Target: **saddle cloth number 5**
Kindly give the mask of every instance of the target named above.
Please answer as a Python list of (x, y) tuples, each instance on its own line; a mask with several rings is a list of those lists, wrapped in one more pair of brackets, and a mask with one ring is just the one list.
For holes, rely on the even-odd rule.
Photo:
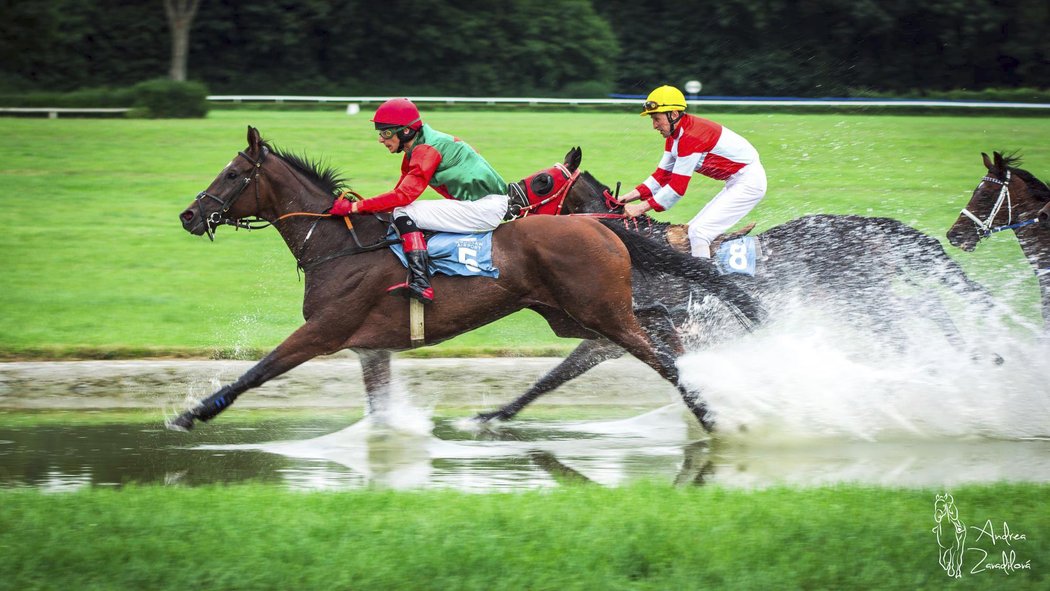
[(468, 268), (471, 272), (479, 272), (480, 270), (477, 259), (478, 253), (477, 249), (471, 248), (464, 246), (457, 247), (458, 261)]

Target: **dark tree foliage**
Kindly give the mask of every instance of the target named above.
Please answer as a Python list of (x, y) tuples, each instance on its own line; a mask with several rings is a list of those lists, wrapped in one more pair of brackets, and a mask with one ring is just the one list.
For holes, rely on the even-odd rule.
[(271, 0), (254, 4), (230, 0), (213, 0), (202, 5), (195, 30), (191, 68), (214, 89), (247, 92), (360, 92), (420, 94), (429, 92), (483, 95), (517, 93), (555, 93), (585, 82), (599, 85), (599, 94), (612, 91), (613, 60), (619, 51), (608, 24), (595, 13), (588, 0), (525, 0), (503, 3), (462, 0), (407, 0), (367, 1)]
[[(656, 85), (698, 79), (704, 83), (704, 94), (834, 96), (861, 89), (895, 92), (1050, 86), (1050, 3), (1040, 0), (715, 0), (684, 3), (664, 0), (266, 0), (202, 0), (191, 30), (187, 78), (204, 82), (213, 93), (423, 95), (427, 94), (599, 96), (611, 91), (643, 94)], [(0, 0), (0, 90), (55, 90), (128, 85), (168, 74), (172, 43), (161, 0)]]
[(695, 2), (604, 0), (596, 5), (621, 40), (631, 39), (617, 63), (617, 87), (622, 92), (641, 93), (658, 84), (702, 80), (705, 94), (801, 96), (843, 96), (853, 89), (906, 92), (912, 90), (982, 89), (992, 87), (1050, 87), (1050, 5), (1044, 0), (780, 0), (726, 0)]
[(167, 72), (169, 59), (169, 42), (162, 4), (157, 0), (51, 0), (47, 2), (28, 0), (1, 0), (0, 53), (3, 57), (0, 82), (11, 86), (49, 90), (71, 90), (76, 88), (130, 85), (143, 80), (163, 75)]

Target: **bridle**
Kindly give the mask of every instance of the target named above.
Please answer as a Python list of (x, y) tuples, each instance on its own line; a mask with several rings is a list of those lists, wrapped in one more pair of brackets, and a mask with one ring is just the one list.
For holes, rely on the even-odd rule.
[[(1037, 222), (1038, 218), (1013, 224), (1012, 201), (1009, 188), (1011, 172), (1008, 167), (1002, 180), (988, 175), (984, 177), (981, 181), (1001, 185), (997, 199), (986, 219), (982, 220), (966, 208), (962, 209), (961, 214), (969, 218), (975, 223), (982, 238), (987, 238), (992, 234), (1002, 231), (1021, 228)], [(993, 222), (1005, 203), (1008, 217), (1006, 225), (992, 226)]]
[[(202, 191), (195, 198), (197, 213), (206, 225), (206, 232), (210, 240), (214, 241), (214, 232), (219, 225), (228, 225), (249, 230), (263, 229), (272, 226), (275, 222), (256, 216), (232, 219), (226, 217), (229, 211), (254, 181), (256, 205), (256, 211), (259, 211), (260, 191), (258, 179), (262, 172), (262, 166), (270, 150), (263, 146), (258, 159), (254, 159), (244, 151), (238, 152), (238, 156), (243, 158), (252, 165), (249, 174), (243, 178), (241, 183), (224, 198)], [(355, 245), (306, 261), (302, 260), (302, 254), (293, 252), (297, 262), (297, 269), (305, 271), (336, 258), (380, 249), (400, 242), (400, 239), (382, 239), (373, 244), (362, 244), (349, 217), (345, 215), (344, 220)], [(323, 213), (301, 212), (285, 213), (274, 221), (278, 221), (295, 216), (307, 216), (317, 218), (307, 233), (303, 242), (309, 240), (318, 222), (322, 219), (333, 217), (327, 210)], [(205, 217), (203, 204), (207, 199), (219, 203), (220, 208)], [(359, 194), (351, 190), (345, 190), (338, 197), (343, 198), (349, 195), (358, 200), (362, 199)]]
[[(214, 241), (215, 229), (220, 225), (228, 225), (249, 230), (262, 229), (271, 226), (272, 222), (258, 217), (230, 219), (226, 216), (230, 210), (252, 182), (257, 180), (262, 171), (261, 167), (269, 151), (267, 147), (263, 147), (258, 160), (254, 159), (243, 151), (238, 152), (238, 156), (242, 157), (252, 165), (251, 171), (242, 181), (225, 199), (209, 193), (205, 190), (200, 192), (195, 199), (198, 214), (206, 226), (205, 230), (210, 240)], [(205, 217), (203, 202), (208, 199), (219, 203), (220, 208)], [(259, 183), (255, 182), (256, 211), (258, 211), (259, 199)]]
[[(566, 166), (560, 163), (555, 163), (552, 168), (562, 173), (565, 179), (561, 187), (554, 190), (547, 196), (536, 202), (530, 202), (529, 195), (518, 183), (512, 183), (508, 185), (508, 191), (516, 195), (511, 195), (512, 201), (516, 199), (529, 204), (521, 207), (515, 216), (517, 218), (523, 218), (543, 206), (556, 200), (554, 215), (560, 215), (565, 199), (582, 172), (578, 169), (571, 173)], [(529, 189), (529, 181), (537, 175), (525, 179), (521, 182)]]

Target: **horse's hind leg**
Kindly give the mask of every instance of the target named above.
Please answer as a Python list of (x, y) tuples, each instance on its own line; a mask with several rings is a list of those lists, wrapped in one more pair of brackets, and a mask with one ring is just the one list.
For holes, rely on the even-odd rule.
[(479, 413), (474, 419), (484, 422), (495, 420), (510, 420), (526, 406), (541, 396), (574, 379), (604, 361), (617, 358), (625, 354), (623, 349), (604, 338), (597, 338), (584, 341), (565, 359), (541, 378), (521, 396), (508, 404), (494, 411)]
[(391, 353), (386, 350), (375, 350), (355, 349), (362, 369), (362, 376), (366, 392), (366, 414), (373, 414), (387, 409), (389, 405), (391, 376)]
[[(600, 326), (589, 326), (599, 332), (654, 369), (665, 379), (677, 387), (684, 402), (706, 431), (711, 432), (714, 427), (713, 419), (698, 392), (689, 391), (679, 383), (679, 374), (676, 364), (677, 357), (684, 352), (679, 339), (672, 326), (668, 322), (652, 324), (654, 329), (652, 335), (641, 327), (637, 318), (633, 316), (619, 318), (619, 322), (608, 319)], [(666, 324), (670, 329), (659, 329), (660, 324)]]
[[(653, 309), (638, 312), (638, 319), (648, 334), (656, 350), (663, 359), (669, 359), (671, 366), (675, 369), (677, 377), (677, 360), (684, 352), (684, 347), (670, 314), (665, 309)], [(713, 422), (699, 392), (693, 392), (682, 386), (676, 376), (674, 383), (683, 401), (692, 413), (706, 430), (710, 432), (713, 428)]]

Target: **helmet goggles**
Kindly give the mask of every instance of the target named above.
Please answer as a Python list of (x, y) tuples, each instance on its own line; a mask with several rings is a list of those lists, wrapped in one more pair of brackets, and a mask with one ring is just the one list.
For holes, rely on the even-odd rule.
[[(393, 125), (376, 124), (377, 129), (380, 137), (385, 140), (388, 140), (392, 138), (403, 130), (410, 127), (421, 120), (417, 118), (405, 125)], [(383, 125), (383, 127), (379, 126)]]
[(644, 110), (643, 115), (674, 110), (685, 110), (687, 106), (683, 104), (665, 103), (660, 103), (656, 101), (648, 100), (643, 105)]

